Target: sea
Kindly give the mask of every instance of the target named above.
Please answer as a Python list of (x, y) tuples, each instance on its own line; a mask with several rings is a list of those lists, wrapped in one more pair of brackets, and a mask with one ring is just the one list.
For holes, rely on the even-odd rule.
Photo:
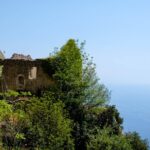
[(111, 97), (110, 104), (116, 106), (120, 113), (120, 115), (124, 120), (123, 127), (124, 125), (124, 132), (131, 132), (135, 131), (139, 133), (139, 134), (143, 139), (147, 139), (149, 142), (150, 144), (150, 85), (119, 85), (115, 86), (111, 85), (109, 89), (111, 90)]

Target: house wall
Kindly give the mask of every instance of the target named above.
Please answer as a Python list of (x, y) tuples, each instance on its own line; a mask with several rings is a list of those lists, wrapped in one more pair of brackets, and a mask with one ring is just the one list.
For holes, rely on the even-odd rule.
[(53, 83), (49, 75), (45, 72), (44, 71), (42, 67), (42, 61), (38, 60), (31, 61), (27, 60), (18, 60), (6, 59), (2, 61), (1, 60), (0, 64), (3, 65), (2, 77), (2, 81), (0, 89), (1, 92), (4, 87), (10, 90), (19, 90), (35, 92), (39, 89), (42, 89), (47, 88), (53, 84)]

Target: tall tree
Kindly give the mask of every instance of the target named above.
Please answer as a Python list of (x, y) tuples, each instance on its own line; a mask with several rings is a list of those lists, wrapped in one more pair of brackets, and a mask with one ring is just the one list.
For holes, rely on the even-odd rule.
[(98, 77), (96, 73), (96, 66), (93, 62), (93, 59), (89, 57), (85, 52), (83, 55), (83, 71), (82, 71), (84, 86), (84, 95), (83, 99), (85, 106), (90, 107), (90, 108), (93, 107), (101, 106), (105, 104), (109, 101), (110, 96), (110, 92), (109, 91), (105, 86), (104, 84), (100, 83), (100, 79)]
[(97, 106), (105, 104), (109, 99), (110, 94), (106, 87), (102, 84), (100, 83), (96, 73), (96, 67), (92, 60), (84, 52), (83, 54), (84, 43), (78, 44), (75, 40), (71, 39), (59, 50), (61, 51), (57, 52), (48, 59), (47, 60), (47, 64), (49, 64), (48, 69), (49, 67), (50, 73), (52, 77), (55, 81), (56, 88), (55, 88), (57, 92), (56, 97), (58, 96), (58, 99), (64, 100), (64, 102), (70, 103), (70, 102), (75, 100), (77, 102), (91, 106)]
[(65, 102), (71, 101), (76, 98), (76, 100), (78, 99), (80, 94), (81, 94), (80, 88), (82, 83), (82, 60), (81, 51), (78, 47), (76, 42), (72, 39), (70, 39), (60, 50), (56, 55), (55, 59), (56, 69), (55, 67), (55, 72), (53, 76), (55, 81), (56, 81), (57, 87), (59, 90), (61, 94), (59, 94), (59, 95), (61, 99), (67, 101)]

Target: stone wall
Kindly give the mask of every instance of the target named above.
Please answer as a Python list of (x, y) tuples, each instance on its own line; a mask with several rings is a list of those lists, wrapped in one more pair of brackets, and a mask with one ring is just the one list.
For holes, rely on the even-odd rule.
[(29, 60), (20, 60), (6, 59), (2, 61), (0, 61), (0, 65), (3, 65), (1, 84), (0, 91), (4, 90), (4, 88), (8, 90), (18, 90), (35, 92), (40, 89), (40, 90), (46, 88), (47, 88), (53, 84), (53, 83), (50, 76), (45, 72), (44, 71), (42, 67), (42, 61), (38, 60), (31, 61)]

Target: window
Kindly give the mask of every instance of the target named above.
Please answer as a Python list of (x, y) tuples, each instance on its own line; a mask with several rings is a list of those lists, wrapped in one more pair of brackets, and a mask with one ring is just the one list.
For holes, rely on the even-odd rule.
[(19, 76), (18, 78), (18, 82), (20, 85), (24, 85), (24, 77), (23, 76)]
[(0, 65), (0, 77), (2, 77), (3, 69), (3, 65)]
[(25, 82), (24, 75), (18, 75), (17, 80), (17, 85), (18, 89), (23, 89), (25, 85)]
[(29, 79), (32, 79), (30, 80), (35, 79), (36, 79), (37, 73), (37, 67), (32, 67), (30, 71), (29, 69)]

